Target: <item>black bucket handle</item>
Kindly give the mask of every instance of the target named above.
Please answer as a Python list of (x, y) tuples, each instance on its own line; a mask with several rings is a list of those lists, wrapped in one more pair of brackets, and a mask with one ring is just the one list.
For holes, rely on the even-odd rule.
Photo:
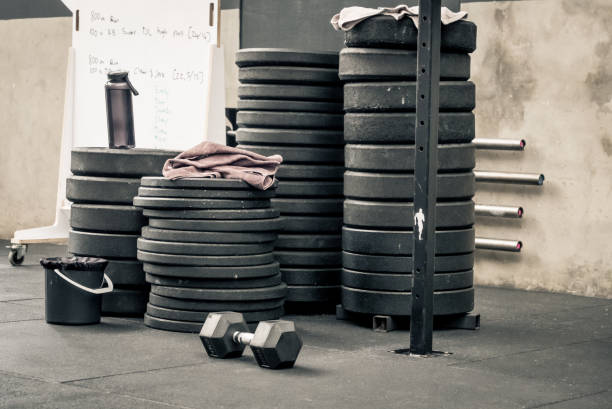
[(110, 278), (104, 272), (103, 284), (105, 280), (107, 283), (107, 287), (95, 289), (83, 286), (83, 285), (71, 279), (65, 275), (57, 268), (53, 270), (59, 277), (63, 279), (70, 284), (80, 289), (89, 293), (98, 295), (108, 293), (113, 291), (114, 286)]

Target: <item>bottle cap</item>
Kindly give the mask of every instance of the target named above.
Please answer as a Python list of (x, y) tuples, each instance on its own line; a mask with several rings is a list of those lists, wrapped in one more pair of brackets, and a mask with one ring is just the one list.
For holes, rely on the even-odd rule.
[(131, 83), (128, 76), (130, 72), (126, 71), (111, 71), (107, 73), (109, 81), (114, 82), (118, 82), (125, 81), (128, 85), (133, 94), (136, 96), (138, 95), (138, 92)]

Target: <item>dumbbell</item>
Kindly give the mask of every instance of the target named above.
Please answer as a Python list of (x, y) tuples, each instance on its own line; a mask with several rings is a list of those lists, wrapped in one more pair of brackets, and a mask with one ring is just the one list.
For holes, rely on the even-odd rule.
[(246, 346), (250, 346), (257, 362), (262, 367), (276, 369), (293, 367), (302, 346), (302, 341), (297, 333), (293, 322), (283, 320), (261, 321), (258, 325), (254, 333), (250, 333), (242, 314), (235, 312), (210, 312), (200, 332), (200, 338), (209, 356), (217, 358), (231, 358), (241, 356)]

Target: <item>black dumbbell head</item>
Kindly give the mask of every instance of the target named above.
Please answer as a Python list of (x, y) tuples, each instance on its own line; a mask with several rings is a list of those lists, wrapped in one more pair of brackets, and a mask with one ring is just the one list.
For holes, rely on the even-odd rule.
[(293, 366), (297, 358), (302, 346), (302, 341), (297, 333), (293, 322), (282, 320), (275, 320), (273, 321), (261, 321), (257, 327), (250, 345), (256, 360), (261, 367), (274, 369), (289, 368)]
[(236, 332), (248, 332), (249, 329), (242, 315), (236, 312), (214, 312), (209, 314), (200, 332), (200, 338), (209, 356), (217, 358), (229, 358), (241, 356), (246, 346), (233, 341), (233, 334)]

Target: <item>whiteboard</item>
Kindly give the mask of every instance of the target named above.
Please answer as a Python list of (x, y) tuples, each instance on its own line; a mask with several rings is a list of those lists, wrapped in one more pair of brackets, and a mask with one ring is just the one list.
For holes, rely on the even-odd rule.
[(184, 150), (204, 140), (206, 130), (211, 44), (217, 44), (218, 0), (71, 0), (69, 5), (73, 12), (73, 46), (75, 53), (73, 127), (73, 146), (108, 146), (108, 140), (104, 86), (107, 81), (107, 72), (111, 70), (127, 70), (132, 83), (140, 95), (133, 97), (136, 147)]

